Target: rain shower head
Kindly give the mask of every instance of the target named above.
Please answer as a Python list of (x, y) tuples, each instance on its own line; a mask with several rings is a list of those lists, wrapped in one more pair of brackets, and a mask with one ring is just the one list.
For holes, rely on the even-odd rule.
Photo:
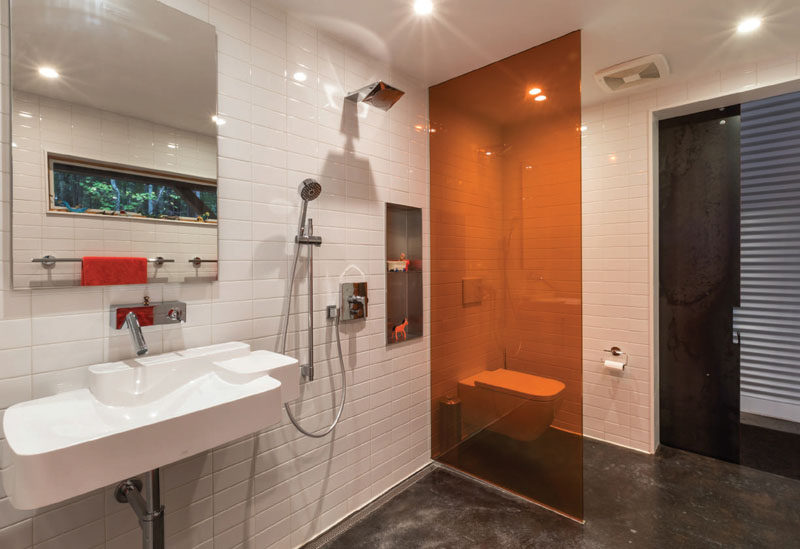
[(382, 81), (379, 81), (368, 85), (346, 96), (346, 99), (355, 102), (362, 102), (370, 104), (385, 111), (391, 107), (406, 93)]
[(308, 178), (302, 182), (299, 188), (299, 192), (300, 196), (304, 202), (312, 201), (321, 195), (322, 187), (315, 179)]

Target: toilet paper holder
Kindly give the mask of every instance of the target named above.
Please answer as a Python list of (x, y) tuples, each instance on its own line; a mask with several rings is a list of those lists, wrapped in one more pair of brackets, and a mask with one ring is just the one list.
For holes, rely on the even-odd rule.
[[(623, 367), (627, 366), (628, 360), (628, 354), (620, 349), (618, 346), (613, 346), (609, 349), (603, 349), (604, 353), (610, 353), (613, 357), (617, 358), (618, 357), (622, 357), (622, 361)], [(605, 358), (601, 359), (601, 363), (605, 363)]]

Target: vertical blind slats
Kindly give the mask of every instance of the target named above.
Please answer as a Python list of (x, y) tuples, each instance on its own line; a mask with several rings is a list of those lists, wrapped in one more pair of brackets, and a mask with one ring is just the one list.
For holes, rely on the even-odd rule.
[(797, 410), (796, 417), (800, 417), (800, 172), (800, 92), (742, 104), (741, 110), (741, 306), (734, 313), (734, 328), (741, 336), (741, 396), (779, 402), (784, 416), (787, 403)]

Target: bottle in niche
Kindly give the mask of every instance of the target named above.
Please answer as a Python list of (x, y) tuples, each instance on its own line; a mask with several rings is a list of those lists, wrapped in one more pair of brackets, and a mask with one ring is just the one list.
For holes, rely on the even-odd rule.
[(409, 269), (410, 261), (407, 257), (406, 253), (401, 253), (399, 260), (387, 260), (387, 267), (388, 271), (393, 272), (407, 272)]

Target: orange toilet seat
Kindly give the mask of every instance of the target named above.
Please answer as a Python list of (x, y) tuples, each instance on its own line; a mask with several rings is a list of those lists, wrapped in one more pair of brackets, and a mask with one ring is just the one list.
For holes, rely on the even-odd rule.
[(532, 441), (539, 437), (552, 423), (562, 400), (566, 386), (561, 381), (513, 370), (500, 369), (489, 371), (483, 371), (458, 381), (458, 394), (462, 401), (462, 422), (464, 430), (468, 435), (485, 428), (521, 441)]
[(513, 370), (502, 369), (483, 371), (467, 379), (471, 379), (476, 386), (494, 390), (529, 400), (547, 401), (552, 400), (559, 396), (565, 388), (565, 384), (555, 379), (546, 378)]

